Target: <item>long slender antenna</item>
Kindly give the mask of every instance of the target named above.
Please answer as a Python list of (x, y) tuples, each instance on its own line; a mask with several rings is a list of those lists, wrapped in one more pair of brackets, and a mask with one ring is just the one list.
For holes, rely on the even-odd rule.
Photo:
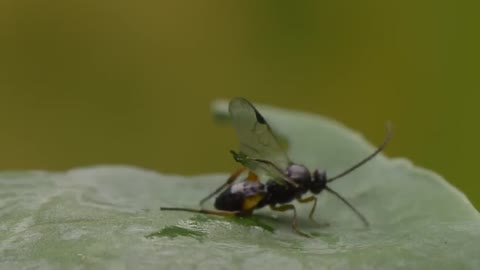
[(374, 152), (350, 168), (339, 174), (327, 180), (327, 183), (331, 182), (348, 174), (363, 165), (367, 162), (373, 158), (378, 154), (385, 148), (391, 137), (392, 131), (391, 125), (390, 122), (387, 122), (387, 133), (383, 142)]
[(327, 186), (325, 188), (326, 190), (334, 195), (346, 204), (362, 221), (366, 227), (369, 227), (369, 223), (367, 219), (352, 205), (344, 198), (339, 194)]

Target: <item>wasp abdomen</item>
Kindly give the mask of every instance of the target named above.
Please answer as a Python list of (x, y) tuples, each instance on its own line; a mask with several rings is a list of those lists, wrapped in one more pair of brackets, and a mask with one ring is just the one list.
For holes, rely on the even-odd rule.
[[(245, 181), (234, 184), (220, 194), (215, 201), (214, 207), (217, 209), (227, 211), (238, 211), (249, 210), (245, 208), (250, 208), (255, 205), (256, 198), (261, 199), (266, 192), (265, 185), (259, 182), (248, 181)], [(252, 203), (252, 198), (255, 200)]]

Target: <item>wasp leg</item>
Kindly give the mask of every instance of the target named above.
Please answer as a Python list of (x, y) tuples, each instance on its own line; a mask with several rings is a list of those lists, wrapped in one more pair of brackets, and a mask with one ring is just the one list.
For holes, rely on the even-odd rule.
[(317, 202), (317, 198), (314, 196), (309, 196), (311, 197), (303, 198), (298, 198), (297, 200), (301, 203), (308, 203), (312, 201), (313, 201), (313, 205), (311, 209), (309, 214), (309, 218), (311, 221), (319, 226), (324, 227), (330, 225), (327, 223), (320, 223), (316, 221), (313, 217), (313, 215), (316, 209)]
[(208, 214), (212, 215), (225, 216), (247, 216), (251, 215), (252, 211), (224, 211), (218, 210), (198, 209), (185, 208), (167, 207), (161, 207), (160, 210), (165, 211), (180, 211), (196, 213)]
[(234, 173), (227, 178), (226, 182), (219, 187), (212, 193), (207, 196), (203, 199), (201, 200), (199, 204), (201, 208), (203, 208), (203, 204), (217, 194), (230, 185), (237, 179), (239, 175), (245, 171), (247, 169), (244, 167), (237, 169)]
[(279, 211), (282, 212), (290, 210), (293, 210), (292, 227), (293, 230), (297, 233), (305, 237), (310, 237), (309, 235), (300, 231), (297, 226), (297, 220), (296, 209), (294, 205), (289, 204), (285, 204), (280, 206), (270, 205), (270, 208), (275, 211)]

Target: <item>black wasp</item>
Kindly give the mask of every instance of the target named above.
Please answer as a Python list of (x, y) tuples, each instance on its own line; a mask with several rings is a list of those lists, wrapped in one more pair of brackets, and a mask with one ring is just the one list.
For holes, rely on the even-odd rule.
[[(315, 170), (311, 173), (305, 166), (291, 162), (279, 143), (265, 119), (251, 103), (243, 98), (235, 98), (229, 102), (229, 112), (240, 143), (240, 152), (231, 151), (233, 158), (243, 166), (231, 175), (226, 182), (205, 198), (199, 202), (201, 207), (208, 200), (219, 193), (215, 200), (214, 206), (218, 210), (179, 208), (172, 208), (162, 207), (161, 210), (185, 211), (226, 216), (250, 216), (254, 210), (267, 206), (276, 211), (286, 211), (290, 210), (293, 212), (292, 227), (294, 231), (304, 236), (309, 236), (299, 230), (297, 226), (295, 206), (291, 202), (295, 200), (301, 203), (313, 203), (309, 216), (310, 220), (314, 221), (313, 216), (317, 202), (316, 195), (325, 190), (340, 199), (358, 216), (365, 226), (369, 226), (367, 219), (342, 196), (330, 188), (327, 184), (346, 175), (369, 161), (384, 149), (391, 136), (391, 129), (388, 125), (388, 131), (384, 141), (378, 149), (355, 165), (334, 177), (328, 178), (325, 171)], [(248, 176), (242, 181), (234, 183), (239, 176), (248, 168)], [(258, 175), (268, 176), (269, 179), (266, 184), (260, 182)], [(314, 194), (304, 197), (307, 192)]]

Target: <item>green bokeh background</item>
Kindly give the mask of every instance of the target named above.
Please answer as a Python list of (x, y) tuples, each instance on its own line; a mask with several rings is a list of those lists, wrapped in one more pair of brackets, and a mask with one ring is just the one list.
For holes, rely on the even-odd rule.
[(386, 152), (391, 156), (406, 156), (419, 165), (437, 171), (466, 193), (478, 206), (480, 202), (477, 162), (479, 150), (480, 45), (478, 5), (475, 1), (250, 1), (64, 1), (2, 0), (0, 7), (0, 169), (42, 169), (59, 170), (86, 165), (119, 163), (136, 165), (170, 173), (192, 174), (231, 170), (235, 167), (228, 150), (237, 146), (232, 129), (215, 125), (211, 119), (209, 105), (213, 99), (243, 96), (255, 102), (318, 113), (334, 118), (363, 133), (370, 141), (380, 142), (384, 135), (384, 123), (390, 119), (394, 126), (394, 137)]

